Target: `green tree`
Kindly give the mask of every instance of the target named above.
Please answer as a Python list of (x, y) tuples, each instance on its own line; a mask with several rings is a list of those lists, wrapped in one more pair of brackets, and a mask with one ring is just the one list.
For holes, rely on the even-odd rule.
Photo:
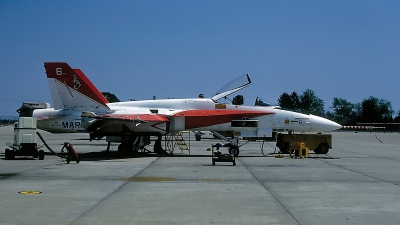
[(353, 120), (356, 114), (354, 110), (355, 106), (355, 105), (342, 98), (334, 98), (332, 104), (331, 108), (333, 109), (333, 113), (332, 114), (334, 120), (339, 123), (343, 125), (350, 125), (354, 122)]
[(364, 99), (362, 103), (362, 112), (361, 116), (362, 122), (381, 122), (380, 119), (378, 107), (378, 98), (372, 96), (367, 99)]
[(283, 108), (292, 110), (296, 111), (298, 108), (299, 100), (298, 96), (296, 92), (293, 92), (290, 96), (288, 93), (284, 92), (278, 99), (278, 104)]
[(378, 108), (379, 112), (381, 115), (382, 119), (386, 118), (389, 122), (390, 120), (390, 119), (394, 113), (394, 110), (392, 109), (391, 102), (387, 100), (381, 99), (380, 99), (378, 103)]
[(354, 123), (352, 124), (348, 124), (351, 125), (355, 125), (357, 122), (362, 121), (362, 105), (361, 103), (357, 103), (355, 104), (354, 105), (354, 118), (353, 116)]
[(297, 92), (294, 91), (290, 96), (292, 103), (294, 108), (292, 108), (296, 111), (299, 111), (300, 104), (300, 100), (298, 95)]
[(364, 99), (360, 106), (362, 106), (361, 119), (362, 122), (383, 122), (384, 118), (389, 118), (393, 115), (394, 111), (392, 109), (391, 103), (388, 101), (383, 99), (379, 99), (375, 97), (371, 96), (367, 99)]
[(395, 118), (394, 117), (394, 122), (395, 122), (399, 123), (400, 121), (400, 111), (399, 109)]
[(316, 96), (313, 90), (308, 89), (304, 91), (302, 95), (300, 95), (300, 107), (299, 107), (302, 113), (318, 115), (319, 116), (324, 116), (324, 101)]

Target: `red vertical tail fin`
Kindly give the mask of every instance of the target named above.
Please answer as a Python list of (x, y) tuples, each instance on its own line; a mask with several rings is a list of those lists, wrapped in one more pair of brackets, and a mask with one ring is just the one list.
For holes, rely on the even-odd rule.
[(72, 69), (67, 63), (61, 62), (45, 62), (44, 65), (46, 72), (55, 109), (59, 109), (63, 108), (80, 110), (85, 111), (90, 111), (101, 112), (109, 110), (107, 104), (108, 102), (100, 92), (84, 74), (80, 69)]

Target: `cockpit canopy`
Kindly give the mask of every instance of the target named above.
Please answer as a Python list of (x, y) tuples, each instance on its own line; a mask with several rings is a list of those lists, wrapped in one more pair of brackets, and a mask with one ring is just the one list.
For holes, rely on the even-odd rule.
[[(252, 83), (249, 74), (244, 75), (240, 76), (226, 85), (218, 91), (214, 95), (211, 99), (216, 102), (218, 100), (223, 98), (227, 100), (227, 96), (240, 90), (247, 87)], [(258, 97), (256, 99), (255, 106), (268, 107), (280, 108), (280, 106), (274, 105)], [(238, 95), (232, 99), (232, 104), (237, 105), (243, 105), (244, 101), (243, 95)]]
[(221, 89), (218, 91), (216, 93), (211, 99), (214, 101), (216, 101), (240, 90), (250, 85), (251, 84), (251, 80), (249, 74), (245, 74), (247, 75), (243, 75), (237, 78), (226, 85)]
[(266, 101), (261, 99), (262, 98), (257, 97), (255, 101), (255, 106), (270, 107), (279, 108), (281, 107), (272, 104)]

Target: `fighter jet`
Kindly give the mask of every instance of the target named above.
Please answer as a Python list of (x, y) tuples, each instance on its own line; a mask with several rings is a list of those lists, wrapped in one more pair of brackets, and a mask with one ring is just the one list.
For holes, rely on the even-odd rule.
[(64, 132), (89, 132), (91, 140), (105, 137), (109, 140), (120, 142), (119, 150), (130, 148), (137, 143), (138, 138), (154, 136), (162, 136), (172, 132), (185, 131), (233, 131), (236, 137), (271, 137), (274, 130), (284, 130), (290, 132), (318, 132), (335, 130), (341, 128), (341, 125), (327, 119), (313, 115), (308, 115), (284, 110), (278, 107), (262, 107), (238, 105), (219, 102), (227, 96), (247, 87), (252, 83), (249, 75), (245, 75), (230, 83), (235, 86), (227, 86), (211, 98), (164, 99), (158, 100), (118, 101), (110, 103), (92, 83), (80, 69), (73, 69), (65, 62), (46, 62), (44, 65), (53, 102), (53, 108), (47, 107), (30, 107), (21, 107), (20, 115), (27, 114), (38, 118), (38, 128), (55, 133)]

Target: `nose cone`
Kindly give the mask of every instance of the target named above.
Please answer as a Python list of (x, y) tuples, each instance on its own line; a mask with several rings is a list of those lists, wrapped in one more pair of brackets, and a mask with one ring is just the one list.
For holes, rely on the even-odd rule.
[(310, 115), (311, 126), (311, 130), (317, 132), (327, 131), (331, 131), (336, 130), (341, 128), (343, 127), (339, 124), (330, 120), (320, 117), (314, 115)]

